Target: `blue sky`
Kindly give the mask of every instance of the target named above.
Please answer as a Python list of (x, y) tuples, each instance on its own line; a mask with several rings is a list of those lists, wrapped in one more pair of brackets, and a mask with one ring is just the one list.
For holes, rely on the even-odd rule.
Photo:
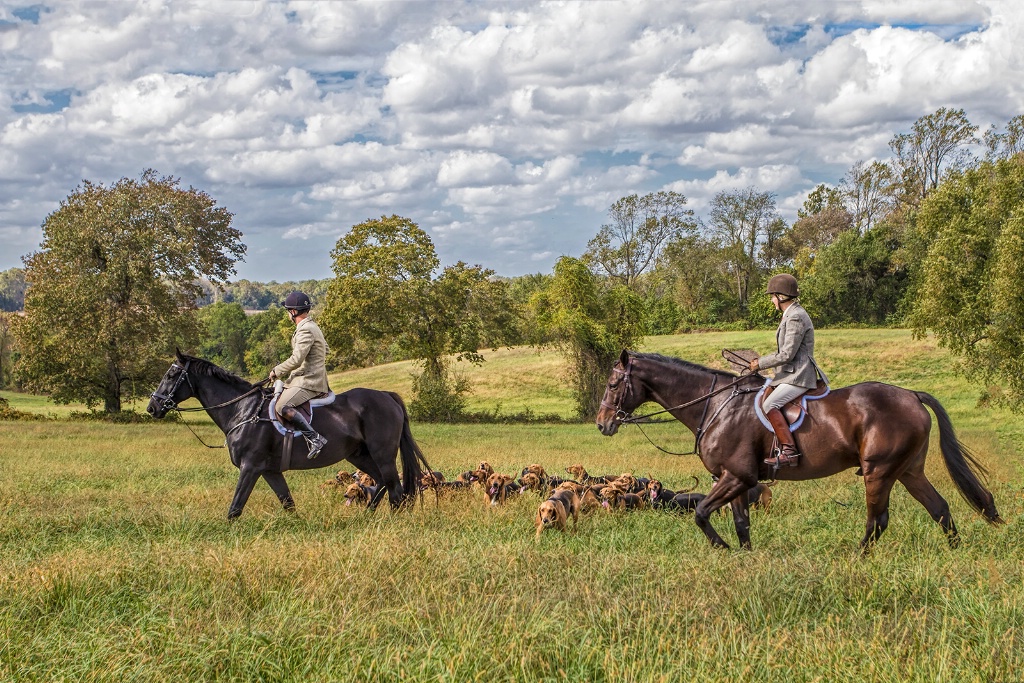
[(6, 2), (0, 9), (0, 245), (0, 270), (16, 266), (40, 243), (42, 221), (84, 179), (107, 184), (150, 168), (207, 192), (232, 212), (249, 251), (236, 276), (263, 281), (329, 277), (333, 245), (353, 224), (392, 212), (413, 219), (430, 234), (444, 264), (462, 260), (509, 276), (550, 271), (559, 255), (579, 255), (607, 218), (607, 208), (621, 196), (667, 189), (684, 193), (699, 217), (717, 192), (753, 187), (775, 193), (782, 215), (791, 221), (807, 193), (820, 182), (837, 184), (856, 162), (888, 158), (887, 141), (939, 107), (960, 108), (984, 130), (1024, 112), (1024, 59), (1016, 46), (1024, 24), (1020, 3), (943, 1), (865, 2), (656, 2), (607, 0), (584, 2), (276, 2), (249, 0), (214, 2)]

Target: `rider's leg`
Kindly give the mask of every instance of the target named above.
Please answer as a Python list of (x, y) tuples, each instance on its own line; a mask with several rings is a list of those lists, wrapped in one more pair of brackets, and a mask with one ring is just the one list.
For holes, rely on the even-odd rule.
[(316, 392), (298, 388), (286, 388), (279, 398), (276, 408), (279, 416), (301, 432), (306, 441), (309, 448), (308, 459), (314, 459), (327, 443), (326, 438), (316, 432), (294, 406), (299, 405), (316, 396)]
[(763, 407), (765, 415), (772, 426), (779, 443), (780, 448), (778, 456), (766, 459), (765, 463), (776, 467), (789, 466), (793, 467), (797, 466), (800, 455), (788, 423), (781, 411), (781, 407), (805, 394), (808, 389), (792, 385), (782, 384), (777, 386), (768, 398), (764, 401)]

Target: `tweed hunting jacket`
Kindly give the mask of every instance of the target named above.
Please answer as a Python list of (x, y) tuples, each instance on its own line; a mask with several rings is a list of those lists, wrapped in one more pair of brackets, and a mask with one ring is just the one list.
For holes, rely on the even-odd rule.
[(792, 303), (784, 313), (777, 332), (777, 341), (778, 351), (759, 358), (759, 365), (761, 369), (778, 368), (771, 385), (776, 386), (786, 384), (812, 389), (816, 387), (817, 377), (820, 371), (813, 358), (814, 342), (814, 328), (809, 316), (799, 303)]
[(326, 341), (319, 327), (311, 318), (307, 317), (298, 323), (291, 339), (292, 355), (274, 368), (274, 374), (283, 379), (286, 387), (297, 387), (323, 393), (330, 392), (325, 364), (327, 349)]

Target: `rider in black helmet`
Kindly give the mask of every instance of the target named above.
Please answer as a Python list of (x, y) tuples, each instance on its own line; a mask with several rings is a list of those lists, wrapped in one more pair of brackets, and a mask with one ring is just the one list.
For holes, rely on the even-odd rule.
[(810, 317), (798, 302), (798, 286), (795, 277), (789, 274), (779, 274), (770, 279), (767, 290), (776, 309), (782, 312), (782, 318), (777, 333), (778, 352), (750, 361), (750, 370), (755, 371), (760, 369), (777, 368), (771, 387), (771, 394), (767, 392), (762, 404), (765, 415), (772, 426), (779, 443), (778, 455), (764, 461), (774, 467), (797, 466), (800, 456), (787, 421), (780, 408), (797, 399), (809, 390), (816, 388), (818, 375), (825, 379), (813, 358), (814, 344), (814, 329)]
[(276, 411), (280, 417), (295, 426), (304, 436), (309, 447), (308, 459), (315, 458), (328, 441), (313, 429), (303, 416), (294, 408), (311, 399), (321, 397), (330, 391), (325, 367), (327, 344), (319, 327), (309, 316), (311, 302), (307, 295), (298, 291), (292, 291), (281, 304), (289, 313), (290, 318), (297, 326), (291, 339), (292, 355), (270, 371), (270, 379), (283, 378), (285, 388), (276, 403)]

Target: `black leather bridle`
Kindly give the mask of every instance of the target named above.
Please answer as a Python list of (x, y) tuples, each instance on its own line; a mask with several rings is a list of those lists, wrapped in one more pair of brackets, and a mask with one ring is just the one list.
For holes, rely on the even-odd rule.
[(627, 395), (632, 391), (631, 375), (633, 360), (631, 355), (627, 364), (624, 370), (613, 366), (612, 372), (622, 376), (618, 384), (625, 382), (626, 385), (614, 404), (610, 404), (602, 399), (600, 406), (614, 411), (614, 418), (620, 422), (626, 419), (629, 415), (621, 407)]
[(173, 398), (183, 380), (187, 381), (194, 397), (196, 393), (188, 374), (188, 368), (191, 361), (186, 361), (184, 367), (175, 362), (171, 366), (182, 369), (168, 394), (163, 394), (155, 391), (150, 397), (161, 401), (161, 406), (165, 412), (172, 410), (180, 411), (177, 403)]

